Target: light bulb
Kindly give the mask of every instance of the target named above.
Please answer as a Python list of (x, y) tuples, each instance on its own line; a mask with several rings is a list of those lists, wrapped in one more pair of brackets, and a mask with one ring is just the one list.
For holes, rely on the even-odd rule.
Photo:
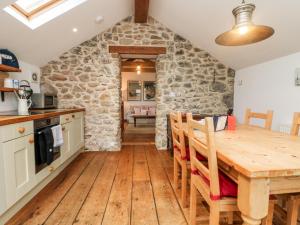
[(74, 33), (78, 32), (78, 29), (77, 28), (73, 28), (72, 30)]
[(137, 70), (141, 70), (141, 66), (139, 64), (137, 67)]
[(140, 75), (141, 73), (140, 69), (139, 71), (138, 69), (137, 74)]
[(240, 35), (244, 35), (245, 34), (249, 31), (249, 27), (247, 26), (243, 26), (239, 28), (238, 27), (238, 31)]

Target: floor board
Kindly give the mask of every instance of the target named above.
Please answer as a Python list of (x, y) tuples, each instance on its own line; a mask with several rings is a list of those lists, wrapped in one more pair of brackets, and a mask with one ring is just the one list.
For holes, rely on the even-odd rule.
[[(187, 225), (188, 221), (189, 208), (181, 208), (180, 194), (180, 190), (174, 190), (173, 177), (173, 160), (167, 152), (163, 151), (157, 151), (154, 145), (129, 145), (123, 147), (121, 152), (86, 152), (81, 154), (56, 178), (31, 201), (12, 218), (7, 224), (26, 224), (30, 225), (47, 224), (58, 224), (67, 225), (69, 224), (96, 225)], [(200, 203), (198, 213), (200, 216), (199, 225), (208, 225), (208, 214), (207, 207)]]
[(74, 224), (101, 224), (107, 204), (111, 191), (112, 186), (115, 178), (115, 175), (119, 160), (120, 156), (120, 151), (115, 153), (110, 153), (106, 159), (105, 163), (102, 169), (92, 187), (85, 201), (74, 222)]

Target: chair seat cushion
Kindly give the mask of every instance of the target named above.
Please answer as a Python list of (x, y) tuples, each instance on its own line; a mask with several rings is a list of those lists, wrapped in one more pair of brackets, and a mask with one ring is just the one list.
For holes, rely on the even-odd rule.
[[(187, 146), (186, 149), (186, 156), (184, 159), (182, 156), (183, 161), (184, 160), (190, 161), (190, 150)], [(207, 160), (204, 156), (197, 152), (196, 153), (196, 158), (200, 161), (207, 161)], [(174, 150), (178, 151), (179, 152), (180, 152), (179, 147), (178, 149), (175, 145), (174, 147)]]
[[(220, 192), (220, 196), (212, 196), (211, 194), (211, 199), (214, 200), (219, 200), (220, 198), (227, 197), (237, 197), (238, 186), (237, 185), (234, 181), (221, 171), (219, 169), (219, 180)], [(198, 171), (192, 171), (192, 174), (200, 176), (209, 187), (210, 183), (209, 179), (208, 179), (197, 170)]]

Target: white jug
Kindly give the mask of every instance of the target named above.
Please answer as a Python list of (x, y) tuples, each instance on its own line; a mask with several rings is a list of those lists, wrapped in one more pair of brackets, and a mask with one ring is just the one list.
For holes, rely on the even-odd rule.
[(29, 111), (28, 110), (30, 107), (32, 103), (31, 99), (18, 99), (18, 114), (21, 115), (29, 115)]

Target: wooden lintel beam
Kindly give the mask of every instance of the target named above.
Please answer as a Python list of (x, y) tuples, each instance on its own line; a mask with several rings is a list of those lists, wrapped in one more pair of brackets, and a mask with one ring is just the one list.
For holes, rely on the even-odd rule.
[(139, 62), (125, 61), (122, 62), (122, 67), (126, 67), (135, 68), (138, 66), (141, 66), (143, 68), (154, 68), (156, 63), (152, 61), (146, 61), (142, 62), (144, 61)]
[(149, 7), (149, 0), (135, 0), (135, 23), (147, 23)]
[[(156, 69), (154, 68), (142, 68), (141, 70), (142, 74), (143, 72), (148, 73), (155, 73), (156, 71)], [(121, 71), (124, 72), (137, 72), (136, 68), (132, 68), (122, 67)]]
[(166, 48), (164, 47), (152, 47), (134, 46), (109, 46), (109, 53), (129, 54), (146, 55), (153, 55), (166, 54)]

